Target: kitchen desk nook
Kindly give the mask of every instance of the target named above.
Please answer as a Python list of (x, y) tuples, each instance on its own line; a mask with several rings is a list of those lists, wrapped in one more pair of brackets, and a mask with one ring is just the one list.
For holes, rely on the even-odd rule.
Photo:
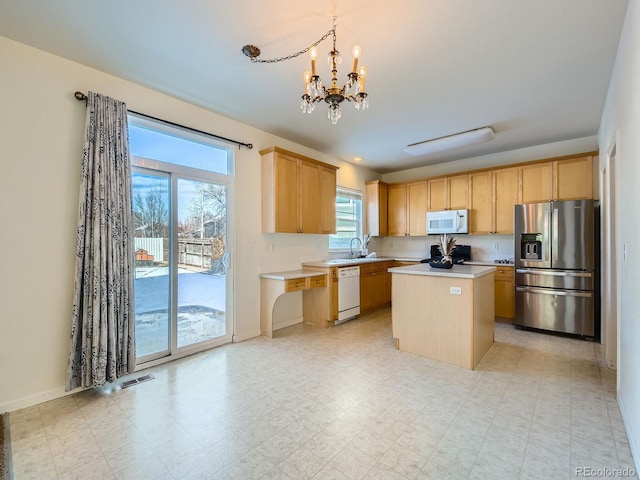
[(314, 307), (323, 300), (328, 283), (328, 275), (312, 271), (295, 270), (291, 271), (260, 274), (261, 282), (261, 313), (260, 317), (261, 333), (269, 338), (273, 338), (273, 313), (275, 305), (279, 297), (287, 293), (303, 291), (304, 321), (317, 326), (326, 327), (327, 319), (322, 310)]
[(392, 330), (398, 349), (473, 370), (494, 342), (494, 267), (463, 265), (456, 265), (451, 269), (435, 269), (426, 264), (420, 264), (388, 269), (392, 276)]

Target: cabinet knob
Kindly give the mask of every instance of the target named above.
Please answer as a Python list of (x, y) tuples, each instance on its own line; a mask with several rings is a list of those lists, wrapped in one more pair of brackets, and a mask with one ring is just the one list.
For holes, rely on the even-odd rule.
[(376, 275), (375, 271), (373, 274), (372, 272), (372, 276), (376, 276)]
[(297, 287), (299, 287), (299, 283), (297, 281), (295, 285)]
[(316, 280), (316, 284), (319, 284), (320, 282), (320, 280)]

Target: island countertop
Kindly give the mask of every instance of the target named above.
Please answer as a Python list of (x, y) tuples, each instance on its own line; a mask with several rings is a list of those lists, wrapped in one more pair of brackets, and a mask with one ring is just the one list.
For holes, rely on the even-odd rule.
[(455, 265), (450, 269), (441, 269), (430, 267), (428, 263), (391, 268), (387, 271), (393, 274), (403, 274), (429, 276), (438, 276), (460, 278), (478, 278), (489, 274), (495, 272), (496, 267), (475, 265)]

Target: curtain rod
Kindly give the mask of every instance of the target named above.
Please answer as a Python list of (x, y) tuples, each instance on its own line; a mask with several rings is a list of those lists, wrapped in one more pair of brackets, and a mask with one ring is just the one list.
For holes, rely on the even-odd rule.
[[(249, 143), (246, 143), (231, 139), (193, 128), (182, 125), (169, 121), (145, 114), (128, 109), (127, 112), (144, 117), (153, 120), (157, 121), (162, 122), (169, 125), (181, 128), (197, 133), (206, 135), (231, 143), (238, 145), (238, 147), (245, 147), (250, 150), (253, 149), (253, 144)], [(83, 92), (76, 91), (74, 95), (77, 100), (86, 102), (88, 98)]]

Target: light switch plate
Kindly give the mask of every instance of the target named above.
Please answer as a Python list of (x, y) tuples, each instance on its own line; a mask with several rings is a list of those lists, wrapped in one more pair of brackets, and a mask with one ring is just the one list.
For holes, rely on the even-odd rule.
[(462, 294), (462, 290), (461, 287), (450, 287), (450, 294), (456, 295), (460, 295)]

